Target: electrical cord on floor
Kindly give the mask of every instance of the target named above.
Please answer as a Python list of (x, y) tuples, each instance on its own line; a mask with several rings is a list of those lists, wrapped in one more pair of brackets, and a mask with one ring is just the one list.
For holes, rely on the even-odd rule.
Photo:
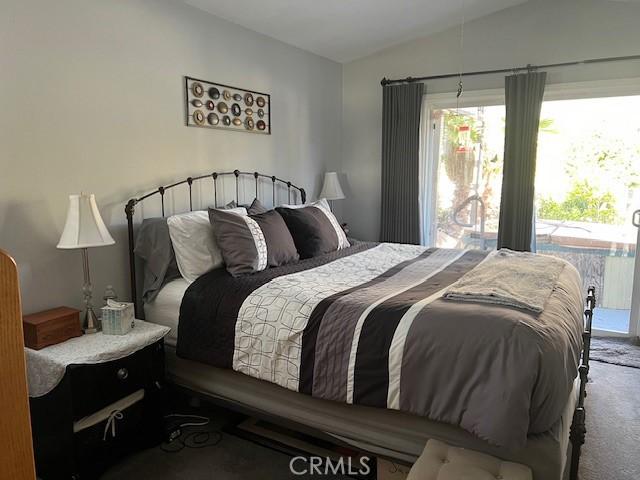
[(188, 426), (205, 426), (210, 423), (210, 419), (207, 417), (197, 415), (181, 414), (169, 414), (164, 417), (165, 419), (176, 418), (194, 419), (199, 421), (193, 422), (189, 422), (181, 423), (175, 427), (181, 428)]
[(216, 446), (222, 439), (222, 434), (214, 430), (197, 430), (184, 433), (183, 428), (188, 427), (206, 427), (210, 422), (209, 418), (196, 415), (178, 414), (170, 414), (165, 416), (165, 419), (182, 419), (187, 420), (173, 425), (168, 430), (168, 435), (166, 441), (161, 444), (160, 449), (167, 453), (177, 453), (181, 451), (185, 448), (202, 448)]

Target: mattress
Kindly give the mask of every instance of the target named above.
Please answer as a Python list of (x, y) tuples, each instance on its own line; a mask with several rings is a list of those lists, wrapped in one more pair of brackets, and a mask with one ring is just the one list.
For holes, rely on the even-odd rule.
[(525, 447), (515, 450), (506, 449), (492, 445), (457, 427), (398, 411), (342, 403), (310, 397), (230, 370), (215, 367), (177, 357), (174, 348), (167, 347), (167, 377), (173, 383), (188, 389), (256, 413), (265, 417), (285, 419), (296, 425), (301, 425), (334, 437), (350, 445), (375, 454), (395, 459), (413, 462), (421, 453), (427, 440), (433, 438), (457, 446), (489, 454), (505, 460), (525, 464), (533, 470), (534, 480), (560, 480), (566, 477), (569, 434), (573, 414), (577, 401), (579, 383), (577, 379), (567, 400), (561, 417), (548, 432), (529, 436)]
[(178, 327), (179, 316), (182, 299), (186, 290), (190, 284), (183, 278), (179, 278), (167, 283), (160, 291), (154, 301), (144, 304), (145, 321), (172, 328), (170, 332), (165, 338), (165, 343), (171, 347), (175, 347), (177, 343)]

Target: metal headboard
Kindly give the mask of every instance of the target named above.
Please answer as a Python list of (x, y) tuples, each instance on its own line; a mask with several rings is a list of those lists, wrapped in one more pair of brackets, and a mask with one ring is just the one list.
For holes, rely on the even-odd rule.
[(235, 170), (230, 172), (214, 172), (209, 174), (191, 177), (166, 186), (160, 186), (155, 190), (140, 197), (130, 199), (125, 206), (125, 212), (127, 220), (128, 236), (128, 246), (130, 269), (131, 297), (134, 302), (136, 317), (139, 313), (136, 279), (136, 266), (134, 250), (135, 246), (133, 220), (136, 206), (148, 198), (159, 195), (161, 204), (162, 217), (165, 217), (165, 193), (169, 190), (184, 184), (188, 184), (189, 211), (193, 211), (193, 196), (192, 187), (194, 182), (205, 180), (211, 180), (213, 184), (214, 206), (218, 207), (218, 179), (227, 176), (235, 176), (235, 195), (236, 203), (240, 204), (239, 191), (239, 180), (241, 176), (252, 176), (255, 181), (255, 198), (259, 198), (259, 182), (261, 178), (270, 180), (272, 184), (272, 197), (273, 205), (276, 206), (276, 187), (278, 183), (287, 187), (288, 203), (292, 202), (292, 189), (297, 190), (299, 194), (300, 203), (306, 203), (306, 193), (304, 189), (290, 182), (274, 176), (267, 175), (257, 172), (248, 172)]

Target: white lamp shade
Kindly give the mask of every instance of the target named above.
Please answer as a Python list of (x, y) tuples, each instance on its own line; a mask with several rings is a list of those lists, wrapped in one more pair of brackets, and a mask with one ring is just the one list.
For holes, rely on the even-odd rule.
[(324, 198), (328, 200), (335, 200), (344, 199), (345, 197), (344, 193), (341, 187), (338, 176), (336, 172), (326, 172), (324, 177), (324, 181), (322, 190), (318, 198)]
[(56, 248), (65, 249), (74, 249), (104, 246), (116, 243), (108, 231), (102, 219), (97, 206), (94, 195), (77, 194), (75, 195), (69, 195), (69, 206), (65, 226), (59, 242)]

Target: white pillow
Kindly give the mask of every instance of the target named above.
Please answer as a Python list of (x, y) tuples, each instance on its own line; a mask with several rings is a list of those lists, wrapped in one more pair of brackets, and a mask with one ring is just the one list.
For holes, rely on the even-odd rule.
[[(191, 283), (204, 273), (223, 266), (224, 264), (221, 252), (215, 240), (214, 233), (207, 211), (195, 211), (182, 214), (170, 216), (167, 220), (170, 236), (175, 253), (178, 268), (183, 278)], [(224, 210), (241, 215), (247, 215), (247, 210), (243, 207)]]
[(318, 206), (330, 211), (330, 206), (328, 202), (325, 198), (322, 198), (310, 204), (287, 204), (281, 205), (281, 207), (294, 209), (301, 208), (309, 206)]

